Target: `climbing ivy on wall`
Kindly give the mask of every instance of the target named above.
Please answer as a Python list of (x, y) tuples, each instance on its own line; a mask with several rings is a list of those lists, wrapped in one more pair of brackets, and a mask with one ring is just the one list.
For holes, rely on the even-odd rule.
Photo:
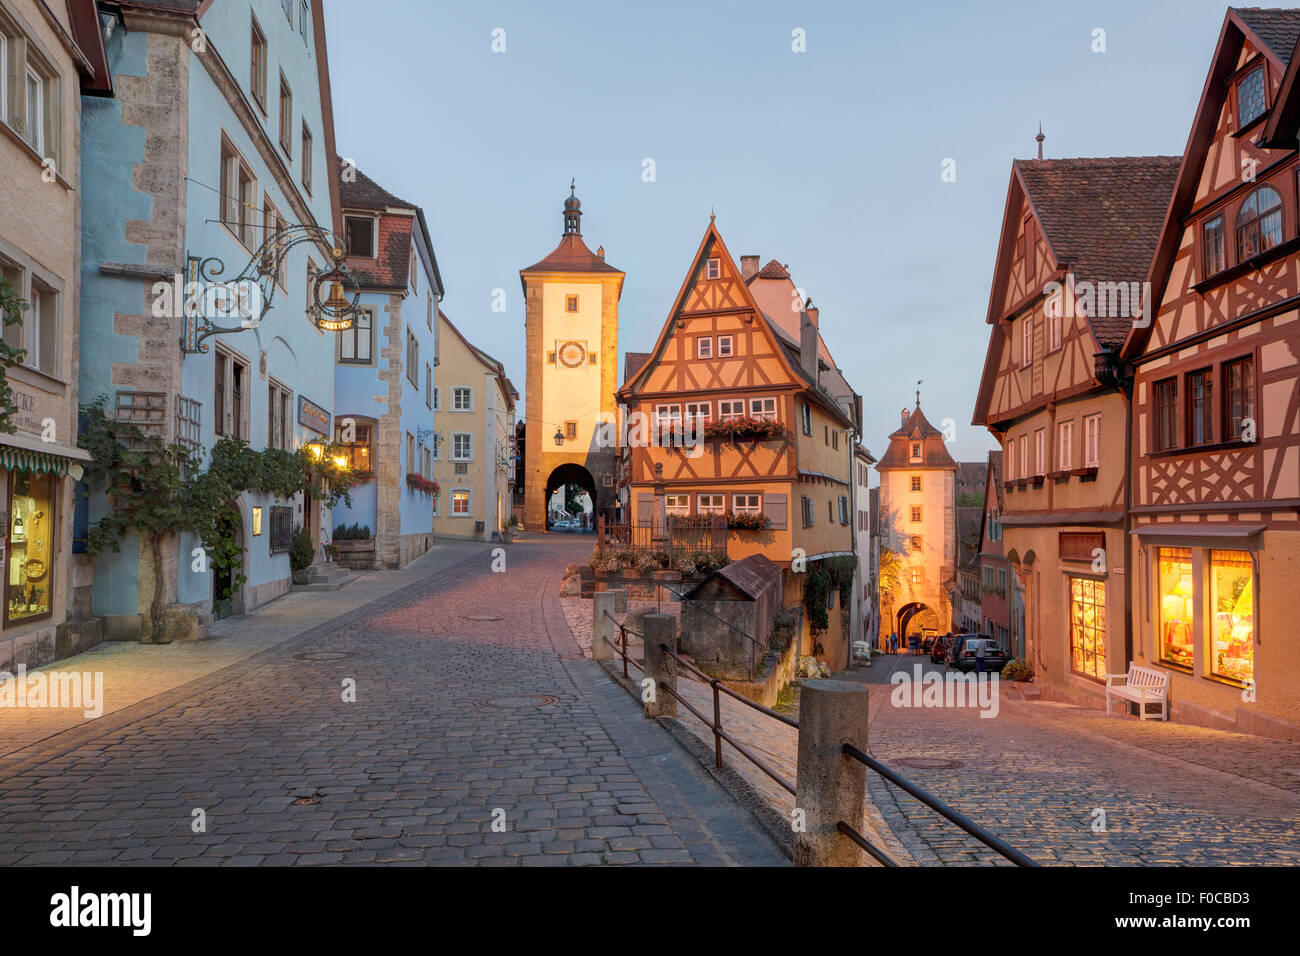
[[(140, 536), (152, 550), (155, 586), (153, 605), (145, 616), (143, 637), (153, 639), (165, 605), (164, 545), (175, 535), (185, 532), (196, 534), (204, 546), (204, 565), (240, 568), (242, 552), (237, 535), (242, 516), (236, 502), (243, 492), (266, 494), (285, 501), (304, 490), (331, 508), (341, 500), (351, 505), (349, 489), (355, 482), (355, 472), (334, 465), (335, 448), (329, 445), (318, 459), (302, 449), (293, 452), (270, 448), (256, 452), (239, 439), (224, 437), (212, 447), (207, 468), (189, 447), (167, 443), (133, 423), (114, 420), (105, 412), (105, 396), (81, 406), (84, 424), (77, 441), (93, 458), (85, 467), (85, 480), (90, 487), (105, 492), (111, 510), (88, 529), (87, 549), (92, 555), (121, 550), (121, 542), (132, 533)], [(236, 572), (236, 588), (244, 582), (243, 573)]]

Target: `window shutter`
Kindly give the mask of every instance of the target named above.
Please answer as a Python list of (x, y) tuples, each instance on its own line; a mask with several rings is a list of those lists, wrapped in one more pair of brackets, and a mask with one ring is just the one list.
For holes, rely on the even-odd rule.
[(649, 494), (638, 494), (636, 502), (636, 515), (638, 523), (648, 523), (652, 520), (653, 500), (653, 495)]
[(774, 494), (768, 493), (763, 496), (763, 512), (769, 522), (769, 528), (777, 530), (787, 529), (788, 515), (787, 495), (783, 494)]

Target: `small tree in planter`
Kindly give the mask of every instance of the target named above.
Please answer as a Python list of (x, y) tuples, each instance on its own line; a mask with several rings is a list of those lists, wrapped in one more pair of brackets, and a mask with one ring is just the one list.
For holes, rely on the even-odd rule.
[(293, 583), (301, 585), (308, 583), (307, 569), (311, 566), (314, 559), (315, 548), (311, 535), (303, 525), (297, 525), (293, 532), (289, 554)]

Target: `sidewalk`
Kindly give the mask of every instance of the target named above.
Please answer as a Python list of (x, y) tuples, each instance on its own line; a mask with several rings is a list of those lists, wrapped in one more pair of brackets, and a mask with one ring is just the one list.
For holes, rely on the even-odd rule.
[[(213, 623), (205, 641), (146, 646), (135, 642), (105, 642), (90, 650), (28, 672), (102, 672), (105, 716), (230, 666), (351, 611), (395, 593), (431, 575), (489, 550), (495, 545), (470, 541), (441, 542), (402, 570), (361, 572), (357, 580), (334, 592), (292, 592), (249, 615), (232, 617)], [(81, 709), (29, 709), (0, 707), (0, 756), (4, 756), (88, 722)]]

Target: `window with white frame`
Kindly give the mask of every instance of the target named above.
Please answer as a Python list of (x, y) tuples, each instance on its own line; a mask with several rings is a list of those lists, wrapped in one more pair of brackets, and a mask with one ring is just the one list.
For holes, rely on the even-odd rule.
[(712, 408), (711, 402), (705, 401), (703, 402), (688, 402), (685, 406), (685, 419), (695, 432), (699, 432), (711, 418)]
[(697, 354), (697, 358), (704, 359), (712, 358), (712, 350), (713, 340), (709, 337), (700, 337), (696, 339)]
[(441, 388), (435, 385), (432, 389), (432, 407), (434, 411), (440, 411), (440, 394)]
[(751, 417), (775, 422), (777, 419), (776, 402), (776, 398), (756, 398), (750, 400), (750, 411)]
[(1042, 476), (1045, 472), (1045, 429), (1040, 428), (1035, 431), (1034, 435), (1035, 475)]
[(408, 381), (418, 389), (419, 385), (418, 377), (419, 373), (419, 341), (408, 328), (406, 344), (406, 374)]
[(307, 35), (309, 11), (308, 10), (308, 0), (300, 0), (298, 27), (300, 34), (305, 44), (307, 42)]
[(312, 191), (313, 137), (309, 127), (304, 120), (301, 130), (301, 181), (309, 196)]
[(1030, 475), (1029, 470), (1028, 447), (1028, 435), (1022, 435), (1019, 440), (1019, 464), (1017, 473), (1020, 478), (1028, 478)]
[(279, 124), (279, 143), (287, 158), (291, 156), (293, 123), (293, 95), (291, 87), (283, 73), (280, 73), (280, 81), (279, 104), (280, 109)]
[(267, 447), (289, 451), (292, 432), (292, 392), (274, 379), (268, 379), (268, 418)]
[(461, 412), (468, 412), (473, 410), (472, 393), (472, 388), (468, 387), (455, 387), (453, 390), (453, 398), (452, 411)]
[(721, 494), (699, 494), (697, 500), (697, 507), (698, 513), (703, 514), (721, 515), (725, 513), (725, 495)]
[(718, 336), (717, 345), (717, 351), (718, 357), (729, 357), (733, 355), (734, 349), (733, 345), (734, 341), (733, 336), (729, 335)]
[(1015, 440), (1008, 438), (1004, 451), (1004, 480), (1012, 480), (1015, 476)]
[(1101, 417), (1099, 413), (1085, 417), (1084, 422), (1085, 441), (1084, 446), (1084, 467), (1094, 468), (1099, 466), (1100, 454), (1100, 435)]
[(677, 404), (664, 404), (655, 406), (653, 426), (656, 443), (667, 440), (671, 435), (680, 433), (681, 421), (681, 406)]
[(756, 515), (761, 513), (761, 494), (732, 494), (732, 511), (736, 514), (747, 514)]
[(60, 324), (59, 296), (49, 287), (33, 277), (29, 297), (29, 310), (22, 315), (21, 335), (23, 347), (28, 351), (23, 364), (57, 378), (61, 369)]
[(850, 512), (848, 496), (844, 495), (839, 495), (840, 521), (841, 525), (848, 525), (850, 521)]
[(472, 461), (472, 434), (465, 432), (458, 432), (452, 434), (453, 448), (452, 460), (456, 461)]
[(720, 258), (716, 257), (712, 257), (707, 260), (706, 271), (706, 278), (712, 280), (720, 278), (721, 273)]
[(425, 392), (426, 406), (432, 409), (433, 403), (432, 366), (426, 362), (425, 365)]
[(467, 517), (471, 515), (470, 500), (470, 491), (466, 490), (453, 490), (452, 495), (452, 502), (451, 515), (454, 517)]
[(719, 419), (723, 422), (736, 419), (743, 418), (745, 413), (744, 410), (745, 404), (743, 400), (738, 399), (736, 400), (720, 400), (718, 405), (719, 409)]
[(229, 436), (247, 441), (249, 437), (247, 422), (247, 392), (249, 381), (249, 366), (247, 360), (218, 346), (214, 350), (214, 431), (217, 436)]
[(219, 192), (220, 196), (220, 216), (222, 220), (249, 250), (255, 250), (259, 244), (257, 227), (258, 185), (250, 167), (230, 142), (223, 137), (220, 150)]
[(1032, 314), (1026, 316), (1022, 322), (1022, 342), (1021, 367), (1027, 367), (1032, 363), (1033, 353), (1033, 320)]
[(343, 363), (370, 364), (373, 358), (373, 309), (360, 309), (357, 314), (352, 328), (336, 333), (339, 337), (339, 361)]
[(45, 115), (46, 93), (44, 77), (29, 65), (26, 71), (26, 111), (27, 141), (42, 158), (45, 154)]
[(677, 517), (688, 516), (690, 513), (690, 496), (687, 494), (665, 494), (665, 512), (668, 517)]
[(805, 401), (800, 403), (801, 419), (801, 426), (803, 434), (811, 436), (812, 432), (812, 425), (811, 404)]
[(1048, 319), (1048, 351), (1052, 351), (1059, 350), (1062, 345), (1062, 316), (1059, 309), (1055, 309)]
[(1074, 467), (1072, 455), (1073, 447), (1073, 421), (1058, 422), (1058, 471), (1068, 471)]

